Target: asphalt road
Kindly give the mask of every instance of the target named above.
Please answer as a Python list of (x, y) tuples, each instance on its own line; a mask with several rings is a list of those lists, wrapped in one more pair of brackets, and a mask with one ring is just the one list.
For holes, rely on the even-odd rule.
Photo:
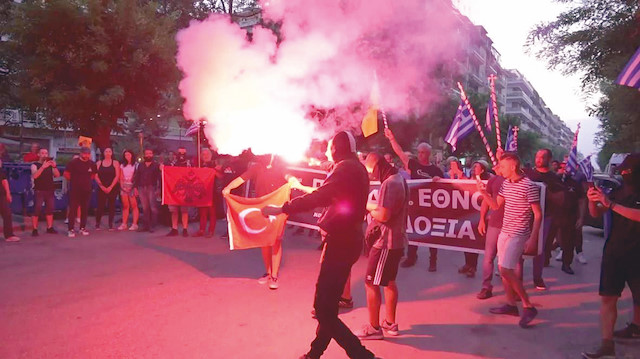
[[(20, 243), (0, 243), (0, 358), (296, 358), (306, 352), (315, 332), (316, 322), (310, 316), (315, 281), (319, 265), (318, 240), (287, 230), (284, 242), (284, 256), (279, 290), (271, 291), (255, 281), (264, 271), (259, 250), (229, 251), (228, 244), (220, 238), (166, 238), (163, 233), (146, 234), (101, 231), (73, 240), (61, 235), (42, 235), (33, 239), (24, 232)], [(496, 297), (483, 301), (475, 299), (482, 279), (468, 279), (458, 274), (457, 269), (464, 261), (460, 252), (440, 251), (437, 273), (427, 273), (428, 250), (421, 247), (417, 266), (399, 272), (400, 303), (398, 307), (399, 337), (365, 343), (380, 358), (580, 358), (580, 352), (599, 343), (598, 315), (600, 299), (597, 295), (600, 257), (603, 241), (600, 231), (585, 227), (585, 253), (590, 261), (585, 265), (574, 263), (575, 277), (562, 273), (558, 261), (544, 271), (550, 289), (544, 292), (532, 290), (530, 262), (525, 266), (527, 286), (540, 313), (531, 329), (520, 329), (514, 317), (500, 317), (489, 314), (488, 309), (501, 303), (502, 285), (494, 278)], [(353, 269), (353, 293), (356, 307), (340, 316), (353, 329), (360, 327), (367, 319), (363, 280), (366, 261), (362, 258)], [(640, 358), (640, 342), (617, 344), (618, 358)], [(619, 305), (618, 328), (631, 318), (631, 296), (627, 289)], [(347, 358), (341, 348), (333, 341), (324, 358)]]

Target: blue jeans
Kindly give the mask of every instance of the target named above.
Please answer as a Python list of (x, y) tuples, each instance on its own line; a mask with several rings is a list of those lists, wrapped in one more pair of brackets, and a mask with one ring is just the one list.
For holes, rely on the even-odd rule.
[(145, 227), (148, 230), (152, 230), (156, 224), (158, 212), (158, 205), (156, 199), (157, 186), (142, 186), (138, 188), (138, 193), (142, 204)]

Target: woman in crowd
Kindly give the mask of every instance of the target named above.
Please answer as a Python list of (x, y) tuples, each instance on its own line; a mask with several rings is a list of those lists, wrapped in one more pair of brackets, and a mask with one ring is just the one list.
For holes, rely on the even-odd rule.
[[(136, 195), (133, 186), (134, 177), (137, 169), (137, 163), (134, 154), (131, 150), (127, 149), (123, 153), (122, 162), (120, 168), (120, 195), (122, 206), (122, 224), (117, 228), (120, 230), (127, 230), (134, 231), (138, 229), (139, 211)], [(132, 214), (132, 223), (130, 227), (128, 227), (128, 219), (130, 211)]]
[(95, 179), (98, 186), (97, 197), (96, 222), (96, 229), (99, 231), (104, 208), (106, 202), (108, 205), (108, 226), (109, 230), (113, 230), (113, 224), (115, 213), (115, 202), (117, 197), (120, 172), (120, 167), (119, 162), (113, 159), (113, 150), (110, 148), (105, 148), (103, 152), (103, 160), (97, 162), (97, 175)]

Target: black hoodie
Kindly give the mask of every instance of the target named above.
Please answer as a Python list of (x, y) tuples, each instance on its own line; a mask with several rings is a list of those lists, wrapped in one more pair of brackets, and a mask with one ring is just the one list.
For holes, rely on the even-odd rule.
[[(353, 146), (345, 145), (342, 140), (344, 131), (334, 137), (334, 145), (336, 149), (335, 158), (337, 162), (332, 171), (328, 176), (323, 185), (311, 193), (294, 199), (283, 206), (283, 212), (287, 214), (309, 211), (318, 207), (326, 207), (324, 214), (318, 221), (319, 227), (327, 233), (327, 242), (331, 242), (332, 236), (341, 235), (348, 235), (356, 233), (362, 234), (362, 226), (365, 215), (369, 191), (369, 185), (368, 174), (365, 168), (359, 161), (355, 154)], [(356, 236), (349, 236), (356, 240), (360, 241), (363, 239)]]

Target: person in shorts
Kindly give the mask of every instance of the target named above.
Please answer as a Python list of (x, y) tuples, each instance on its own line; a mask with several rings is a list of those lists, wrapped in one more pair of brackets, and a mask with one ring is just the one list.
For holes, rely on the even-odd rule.
[(542, 213), (540, 205), (540, 192), (539, 187), (522, 173), (519, 158), (515, 153), (504, 153), (500, 160), (500, 170), (505, 179), (495, 199), (486, 190), (486, 185), (478, 180), (477, 184), (479, 190), (491, 209), (497, 210), (504, 206), (503, 224), (498, 238), (497, 249), (498, 263), (506, 295), (507, 303), (500, 307), (490, 309), (491, 313), (496, 314), (520, 316), (516, 301), (516, 295), (522, 300), (523, 310), (519, 325), (525, 329), (537, 315), (537, 311), (530, 301), (524, 288), (522, 279), (515, 273), (525, 251), (529, 253), (535, 252), (536, 245), (542, 220)]
[[(409, 190), (405, 180), (382, 156), (376, 153), (370, 153), (365, 160), (365, 167), (374, 179), (382, 181), (377, 203), (369, 202), (367, 206), (371, 219), (367, 232), (368, 241), (372, 241), (369, 251), (367, 271), (365, 278), (365, 284), (369, 314), (369, 321), (356, 335), (361, 339), (383, 339), (385, 333), (391, 336), (398, 336), (398, 325), (396, 319), (396, 310), (398, 299), (398, 289), (396, 283), (397, 272), (407, 243), (406, 227)], [(384, 287), (386, 319), (380, 324), (380, 316), (381, 298), (380, 287)]]
[[(640, 340), (640, 222), (621, 214), (618, 207), (630, 209), (640, 209), (640, 153), (635, 153), (627, 156), (617, 168), (623, 179), (623, 185), (607, 197), (598, 188), (590, 188), (588, 192), (589, 200), (589, 212), (592, 217), (598, 217), (609, 211), (611, 216), (611, 227), (603, 249), (601, 268), (599, 291), (601, 298), (601, 308), (600, 313), (602, 341), (600, 347), (593, 351), (582, 353), (583, 357), (588, 359), (601, 358), (615, 358), (615, 350), (614, 339), (631, 339)], [(627, 326), (614, 332), (617, 315), (617, 302), (627, 284), (633, 297), (633, 318)]]

